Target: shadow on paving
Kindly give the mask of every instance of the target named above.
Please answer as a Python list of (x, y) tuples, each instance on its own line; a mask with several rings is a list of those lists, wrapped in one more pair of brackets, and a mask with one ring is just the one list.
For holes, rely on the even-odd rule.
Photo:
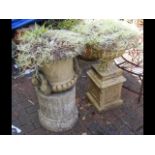
[[(86, 75), (86, 71), (90, 68), (92, 64), (98, 62), (79, 60), (79, 64), (82, 69), (82, 73), (78, 81), (76, 87), (76, 103), (79, 110), (79, 118), (77, 122), (74, 127), (70, 130), (65, 132), (57, 133), (51, 132), (43, 128), (39, 123), (37, 109), (38, 111), (38, 103), (36, 95), (33, 87), (31, 83), (31, 77), (25, 77), (14, 80), (12, 80), (12, 124), (21, 129), (23, 131), (18, 135), (22, 134), (31, 135), (49, 135), (47, 134), (56, 135), (121, 135), (135, 135), (139, 134), (139, 135), (143, 134), (143, 99), (141, 99), (141, 103), (137, 104), (138, 95), (124, 88), (122, 90), (122, 97), (125, 103), (121, 106), (104, 112), (98, 112), (93, 105), (91, 105), (85, 95), (88, 85), (88, 79)], [(123, 84), (135, 90), (139, 91), (139, 83), (135, 80), (138, 80), (130, 75), (125, 74), (127, 81)]]

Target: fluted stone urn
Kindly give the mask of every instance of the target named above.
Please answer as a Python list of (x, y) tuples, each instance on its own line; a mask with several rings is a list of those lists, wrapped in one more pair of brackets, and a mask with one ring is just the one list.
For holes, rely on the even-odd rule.
[(75, 84), (77, 80), (78, 74), (75, 69), (76, 68), (75, 65), (76, 65), (73, 59), (63, 59), (58, 61), (49, 63), (44, 65), (40, 69), (46, 78), (48, 82), (52, 92), (61, 92), (69, 89)]
[(39, 119), (42, 126), (51, 131), (59, 132), (60, 131), (65, 131), (73, 127), (77, 120), (78, 116), (78, 111), (75, 103), (76, 83), (80, 70), (77, 64), (76, 57), (83, 52), (84, 46), (83, 42), (83, 38), (80, 34), (66, 30), (52, 30), (45, 28), (45, 26), (39, 27), (41, 26), (35, 26), (35, 29), (32, 31), (28, 31), (23, 37), (22, 43), (18, 46), (19, 54), (17, 60), (23, 70), (27, 68), (32, 68), (35, 70), (34, 74), (32, 78), (32, 82), (35, 88), (40, 108), (39, 109)]
[(116, 67), (116, 66), (113, 61), (114, 58), (119, 56), (124, 52), (112, 52), (106, 51), (101, 54), (101, 60), (100, 64), (93, 65), (91, 69), (87, 72), (89, 80), (89, 86), (87, 94), (86, 94), (91, 103), (96, 107), (98, 111), (102, 111), (110, 109), (120, 105), (124, 102), (123, 101), (121, 98), (122, 83), (126, 81), (122, 74), (122, 70)]

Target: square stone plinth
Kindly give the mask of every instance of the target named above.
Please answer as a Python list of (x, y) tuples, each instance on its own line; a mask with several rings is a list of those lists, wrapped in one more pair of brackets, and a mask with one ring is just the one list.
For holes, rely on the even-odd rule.
[(103, 72), (99, 70), (98, 71), (97, 65), (91, 67), (93, 68), (87, 72), (89, 79), (89, 88), (87, 94), (86, 94), (91, 103), (100, 111), (109, 109), (117, 106), (122, 104), (123, 102), (121, 98), (121, 91), (123, 82), (127, 80), (122, 76), (122, 70), (117, 68), (113, 63), (107, 70)]

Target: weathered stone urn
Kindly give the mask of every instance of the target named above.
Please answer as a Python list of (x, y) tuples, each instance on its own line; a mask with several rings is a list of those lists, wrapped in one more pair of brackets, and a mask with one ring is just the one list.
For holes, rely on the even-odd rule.
[(78, 75), (77, 66), (76, 62), (72, 59), (66, 59), (62, 60), (46, 64), (42, 67), (39, 69), (40, 84), (38, 79), (38, 85), (35, 85), (35, 88), (39, 103), (40, 108), (39, 109), (39, 119), (42, 126), (51, 131), (58, 132), (65, 131), (71, 129), (76, 122), (78, 118), (78, 112), (75, 101), (75, 95), (76, 91), (75, 89), (75, 85)]
[[(108, 110), (109, 109), (117, 106), (122, 104), (123, 102), (123, 100), (121, 98), (121, 91), (123, 82), (126, 80), (122, 75), (122, 70), (116, 67), (113, 61), (112, 61), (114, 57), (118, 56), (120, 54), (121, 56), (121, 52), (116, 54), (112, 53), (108, 53), (106, 54), (106, 51), (103, 56), (102, 54), (102, 60), (101, 64), (93, 65), (91, 69), (87, 72), (89, 79), (89, 88), (87, 94), (87, 96), (91, 103), (96, 107), (98, 111)], [(104, 55), (105, 57), (105, 63), (104, 60)]]

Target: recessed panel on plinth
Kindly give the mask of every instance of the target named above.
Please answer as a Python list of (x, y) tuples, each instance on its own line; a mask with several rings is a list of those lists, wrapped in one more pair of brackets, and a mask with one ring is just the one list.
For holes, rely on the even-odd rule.
[(39, 119), (42, 126), (51, 131), (58, 132), (64, 131), (68, 130), (72, 128), (76, 122), (78, 118), (78, 110), (76, 106), (75, 99), (75, 92), (76, 94), (75, 85), (74, 87), (64, 92), (59, 93), (55, 93), (47, 96), (43, 94), (36, 88), (37, 98), (38, 96), (39, 106), (40, 108), (38, 112), (39, 112)]
[(118, 69), (113, 63), (105, 72), (99, 71), (97, 65), (93, 66), (92, 69), (87, 72), (89, 79), (89, 88), (87, 94), (87, 96), (92, 104), (100, 111), (109, 109), (119, 105), (123, 102), (121, 98), (121, 91), (123, 82), (126, 80), (122, 75), (122, 70)]

